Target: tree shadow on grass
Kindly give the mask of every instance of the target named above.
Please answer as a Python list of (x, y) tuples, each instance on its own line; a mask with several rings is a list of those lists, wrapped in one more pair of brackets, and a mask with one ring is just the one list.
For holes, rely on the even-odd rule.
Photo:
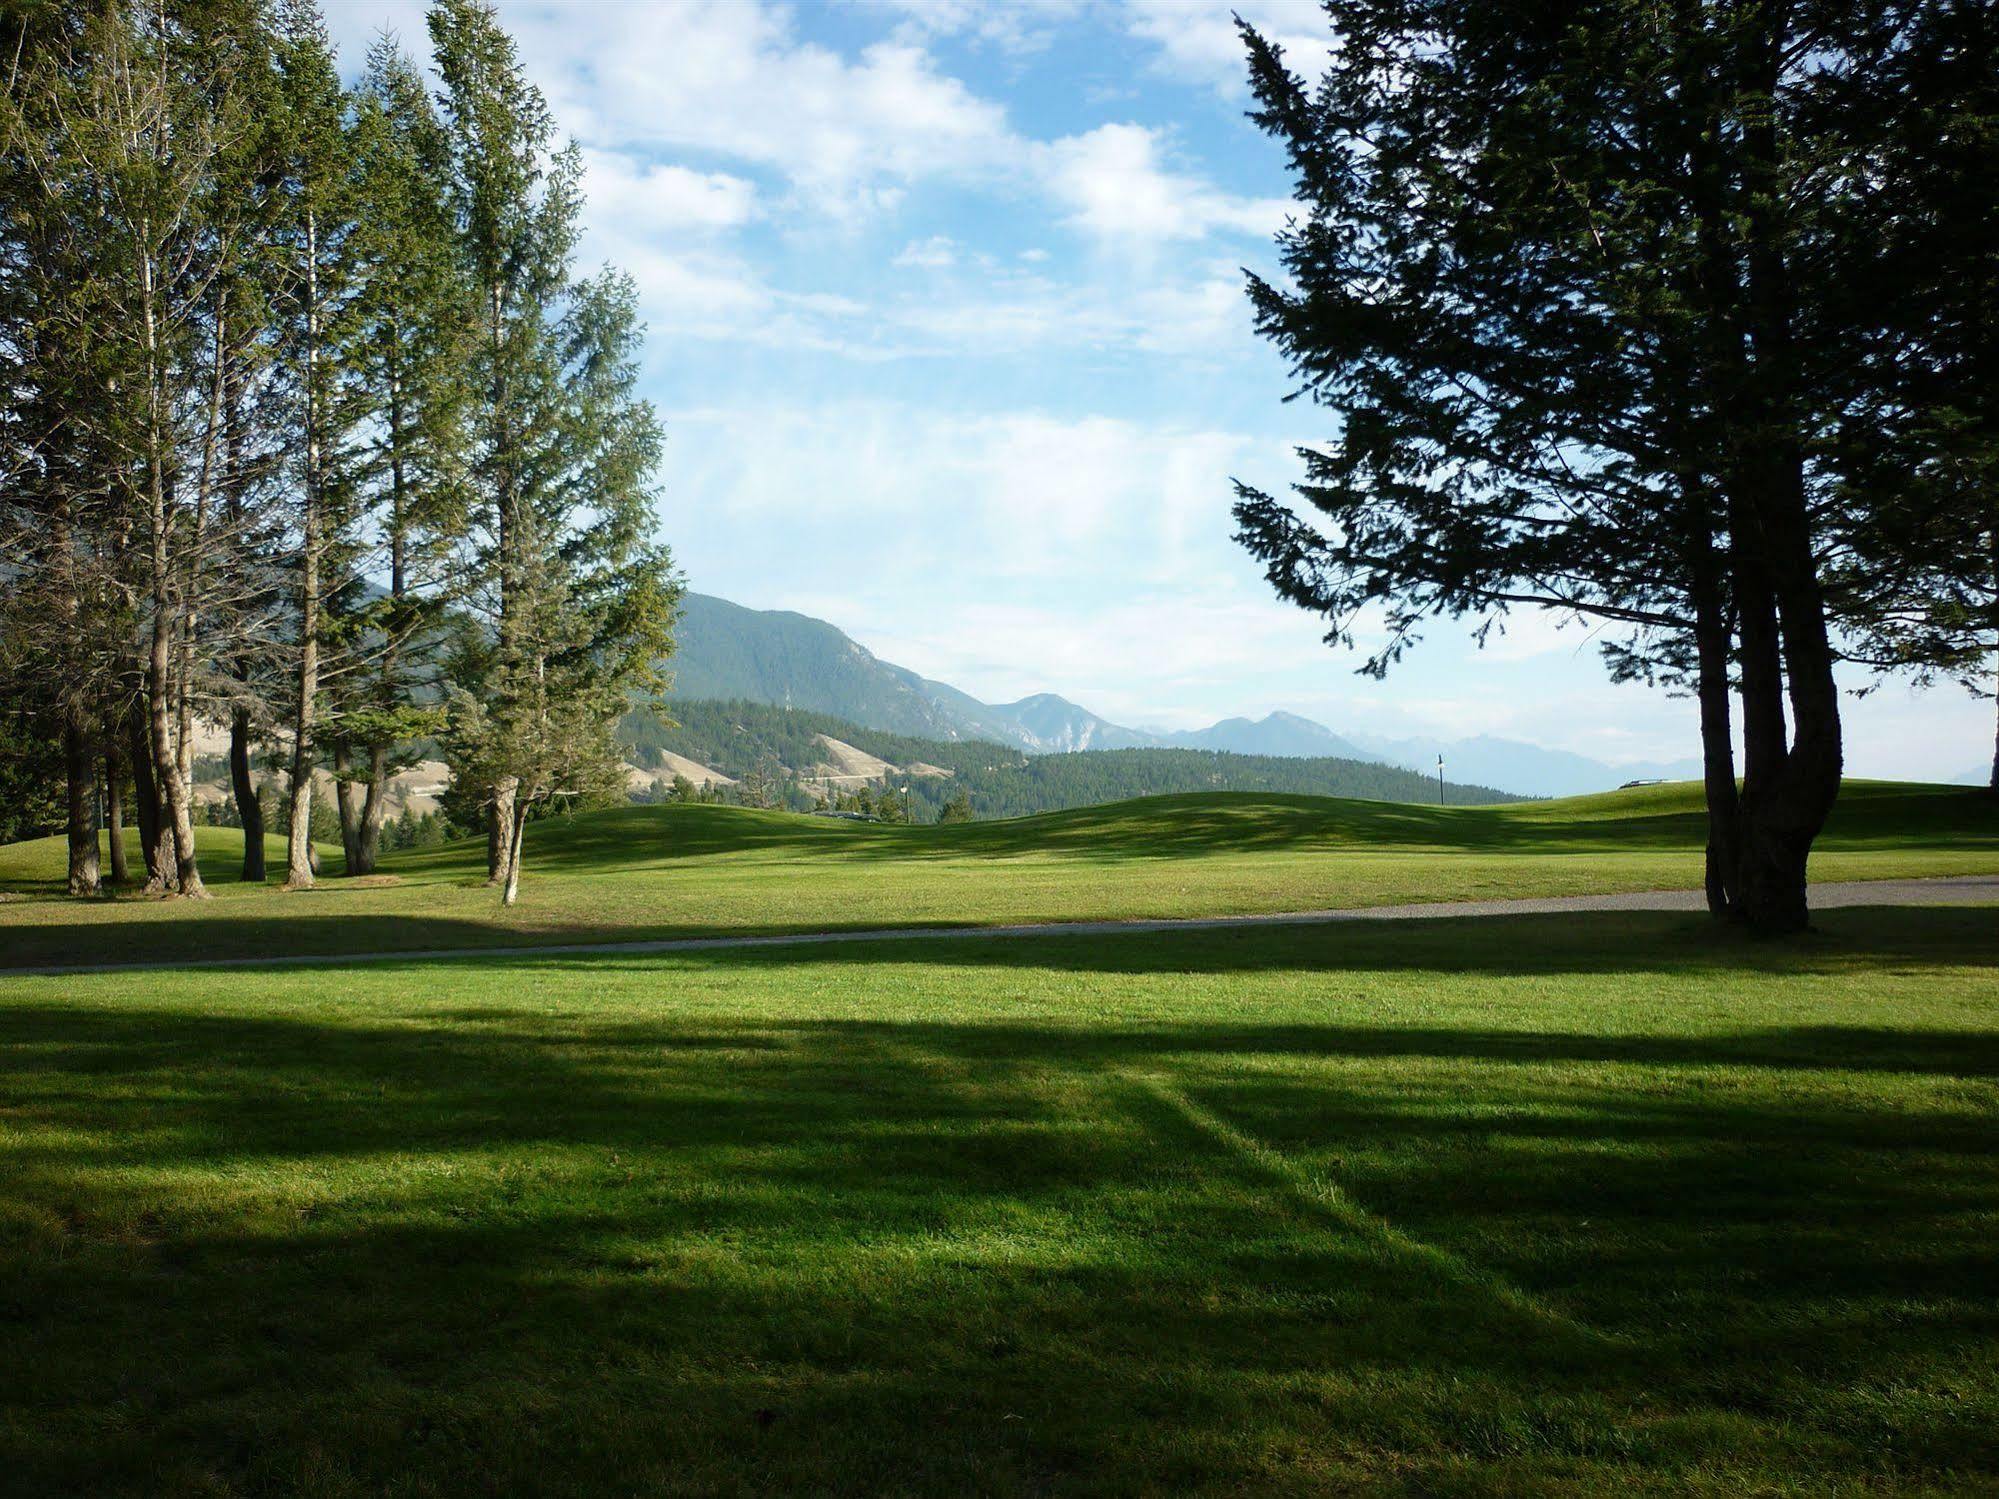
[[(615, 973), (686, 961), (729, 966), (915, 964), (1135, 974), (1248, 972), (1293, 969), (1331, 974), (1418, 970), (1503, 976), (1823, 972), (1911, 963), (1999, 964), (1999, 922), (1992, 907), (1865, 907), (1821, 911), (1815, 932), (1794, 939), (1764, 940), (1696, 913), (1627, 911), (1311, 923), (1267, 922), (1215, 928), (981, 938), (976, 927), (938, 924), (939, 938), (864, 939), (878, 924), (856, 925), (847, 941), (657, 953), (537, 954), (536, 948), (712, 938), (713, 929), (573, 921), (518, 933), (459, 918), (350, 912), (302, 905), (287, 920), (252, 923), (180, 909), (139, 935), (59, 924), (16, 923), (7, 929), (7, 963), (18, 966), (138, 962), (198, 964), (205, 958), (281, 958), (436, 952), (477, 954), (456, 960), (510, 966), (591, 964)], [(794, 929), (778, 926), (730, 928), (728, 938), (784, 936)]]
[(1431, 1027), (616, 1021), (488, 1008), (370, 1022), (51, 1003), (0, 1010), (0, 1080), (8, 1169), (0, 1184), (0, 1455), (27, 1489), (526, 1491), (1142, 1492), (1364, 1486), (1386, 1471), (1420, 1483), (1575, 1484), (1908, 1481), (1993, 1472), (1999, 1134), (1992, 1129), (1994, 1038), (1946, 1031), (1765, 1028), (1734, 1035), (1590, 1037)]
[[(878, 826), (722, 807), (625, 807), (545, 820), (531, 826), (526, 856), (531, 871), (595, 875), (636, 865), (739, 854), (768, 859), (903, 861), (1058, 856), (1111, 862), (1273, 852), (1400, 852), (1621, 853), (1674, 850), (1697, 854), (1706, 841), (1705, 815), (1696, 807), (1579, 819), (1529, 817), (1501, 808), (1430, 807), (1417, 804), (1250, 793), (1138, 798), (1016, 819), (946, 825)], [(1831, 848), (1989, 849), (1999, 844), (1999, 801), (1966, 787), (1960, 795), (1926, 788), (1927, 795), (1852, 795), (1835, 810), (1822, 845)], [(393, 856), (385, 867), (414, 873), (464, 867), (484, 858), (482, 843)]]

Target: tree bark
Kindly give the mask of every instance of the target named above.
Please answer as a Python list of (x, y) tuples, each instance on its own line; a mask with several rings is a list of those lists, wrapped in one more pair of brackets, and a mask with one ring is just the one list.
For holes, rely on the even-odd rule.
[(518, 798), (514, 801), (509, 827), (508, 848), (503, 891), (503, 906), (511, 906), (516, 902), (520, 876), (528, 802), (525, 798)]
[(111, 882), (121, 886), (129, 883), (129, 869), (123, 834), (123, 751), (116, 719), (107, 717), (103, 731), (103, 760), (105, 776), (105, 816)]
[[(1741, 902), (1751, 926), (1769, 933), (1799, 932), (1808, 928), (1807, 867), (1810, 850), (1837, 797), (1843, 769), (1838, 691), (1806, 493), (1789, 270), (1785, 255), (1785, 170), (1775, 111), (1768, 107), (1748, 110), (1743, 127), (1747, 312), (1750, 357), (1736, 438), (1734, 544), (1762, 594), (1756, 628), (1772, 638), (1759, 644), (1758, 712), (1764, 749), (1759, 763), (1746, 767), (1756, 780), (1753, 798), (1746, 783), (1742, 806)], [(1749, 87), (1752, 98), (1775, 99), (1785, 40), (1782, 7), (1766, 18)], [(1776, 678), (1785, 679), (1792, 722), (1791, 743), (1768, 752), (1770, 701)], [(1750, 619), (1744, 604), (1745, 744), (1753, 705), (1748, 701)]]
[(366, 874), (374, 872), (377, 863), (385, 811), (388, 757), (385, 747), (377, 745), (371, 749), (370, 774), (362, 810), (356, 847), (358, 858), (355, 873)]
[(1718, 917), (1733, 915), (1738, 908), (1739, 842), (1739, 797), (1735, 771), (1729, 670), (1731, 635), (1717, 592), (1706, 588), (1696, 604), (1697, 690), (1703, 751), (1703, 774), (1708, 831), (1705, 859), (1705, 890), (1710, 913)]
[[(1842, 775), (1841, 723), (1831, 649), (1800, 488), (1794, 501), (1775, 495), (1765, 509), (1765, 541), (1779, 561), (1781, 579), (1774, 591), (1792, 724), (1791, 744), (1783, 745), (1779, 708), (1776, 753), (1763, 750), (1753, 796), (1745, 783), (1742, 810), (1741, 898), (1745, 917), (1757, 930), (1774, 933), (1798, 932), (1808, 928), (1807, 868), (1810, 850), (1837, 797)], [(1767, 669), (1760, 691), (1767, 698), (1775, 686)]]
[(511, 860), (511, 852), (516, 820), (518, 777), (501, 777), (492, 788), (489, 827), (489, 885), (504, 883)]
[[(251, 765), (251, 711), (240, 702), (231, 711), (229, 758), (232, 792), (243, 837), (242, 881), (260, 884), (268, 881), (264, 811)], [(231, 546), (239, 559), (248, 548), (244, 526), (243, 501), (245, 480), (243, 394), (244, 374), (242, 360), (233, 353), (223, 361), (222, 416), (222, 443), (224, 460), (221, 487)], [(232, 674), (247, 692), (252, 674), (246, 652), (239, 651), (232, 663)], [(242, 567), (238, 561), (237, 583), (241, 587)]]
[(101, 893), (101, 874), (95, 802), (96, 781), (95, 758), (88, 725), (81, 710), (71, 706), (65, 710), (63, 731), (67, 798), (67, 889), (71, 896), (93, 897)]
[(321, 515), (319, 430), (317, 264), (316, 220), (309, 213), (306, 219), (306, 410), (304, 495), (300, 563), (300, 637), (288, 836), (286, 888), (308, 889), (315, 882), (310, 833), (313, 758), (318, 672)]
[(1734, 582), (1739, 621), (1741, 693), (1743, 709), (1744, 771), (1740, 794), (1737, 893), (1743, 918), (1756, 927), (1775, 930), (1798, 929), (1805, 921), (1804, 865), (1793, 857), (1780, 831), (1779, 813), (1767, 809), (1781, 797), (1789, 755), (1778, 618), (1773, 589), (1753, 541), (1746, 503), (1734, 523)]
[(134, 785), (134, 802), (147, 875), (146, 890), (156, 893), (171, 890), (177, 875), (171, 836), (162, 807), (147, 728), (138, 714), (128, 714), (126, 721), (130, 762)]
[(180, 774), (170, 732), (173, 691), (171, 661), (175, 616), (167, 466), (170, 446), (167, 418), (167, 372), (160, 346), (159, 286), (156, 266), (149, 254), (140, 254), (138, 265), (146, 384), (146, 499), (148, 518), (148, 571), (152, 610), (145, 693), (153, 771), (161, 793), (162, 822), (172, 838), (175, 872), (173, 886), (185, 898), (205, 898), (194, 842), (187, 784)]
[(267, 879), (263, 809), (252, 773), (250, 753), (250, 725), (248, 709), (239, 706), (232, 711), (229, 756), (233, 794), (243, 835), (242, 879), (249, 883), (264, 883)]
[(163, 597), (156, 602), (156, 615), (149, 656), (147, 706), (154, 777), (162, 792), (162, 842), (171, 842), (175, 873), (172, 886), (184, 897), (205, 899), (206, 893), (198, 868), (187, 785), (181, 777), (170, 728), (172, 685), (169, 674), (171, 649), (170, 628)]
[(287, 867), (285, 887), (291, 889), (307, 889), (313, 886), (316, 866), (310, 836), (313, 788), (310, 755), (295, 744), (292, 762), (287, 824)]
[(350, 877), (361, 874), (359, 849), (360, 827), (359, 809), (355, 802), (353, 785), (348, 778), (351, 767), (351, 751), (345, 743), (336, 743), (331, 752), (335, 797), (342, 842), (345, 874)]

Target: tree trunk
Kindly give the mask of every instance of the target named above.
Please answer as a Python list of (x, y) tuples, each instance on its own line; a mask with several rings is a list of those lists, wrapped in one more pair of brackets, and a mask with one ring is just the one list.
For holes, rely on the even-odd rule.
[(1705, 859), (1705, 890), (1710, 913), (1718, 917), (1735, 914), (1738, 908), (1739, 828), (1740, 807), (1735, 771), (1729, 674), (1731, 634), (1723, 605), (1711, 547), (1704, 541), (1707, 556), (1695, 567), (1696, 609), (1695, 637), (1698, 663), (1697, 693), (1703, 751), (1703, 774), (1708, 831)]
[(507, 875), (516, 820), (518, 777), (501, 777), (492, 787), (489, 829), (489, 885), (502, 883)]
[(170, 841), (175, 867), (174, 888), (184, 897), (205, 899), (206, 893), (198, 868), (187, 783), (182, 779), (170, 729), (173, 689), (169, 677), (170, 631), (162, 600), (157, 606), (149, 661), (147, 705), (154, 776), (162, 792), (163, 843)]
[(362, 810), (356, 848), (358, 856), (355, 872), (361, 874), (373, 873), (377, 863), (385, 810), (388, 758), (385, 746), (376, 745), (371, 750), (370, 773)]
[(1735, 522), (1735, 592), (1740, 623), (1744, 750), (1744, 773), (1739, 802), (1737, 896), (1744, 919), (1761, 930), (1797, 930), (1806, 923), (1805, 866), (1781, 832), (1781, 809), (1771, 810), (1782, 797), (1789, 752), (1784, 703), (1781, 645), (1773, 590), (1749, 535), (1746, 517)]
[(315, 880), (310, 833), (313, 757), (318, 674), (321, 515), (319, 427), (317, 265), (316, 221), (309, 213), (306, 219), (306, 283), (305, 465), (300, 568), (300, 635), (288, 839), (286, 888), (309, 889)]
[(148, 566), (152, 611), (145, 696), (154, 776), (161, 792), (162, 823), (171, 834), (175, 867), (174, 886), (183, 897), (203, 898), (207, 895), (198, 868), (186, 782), (180, 775), (170, 732), (173, 691), (171, 656), (175, 620), (174, 575), (171, 556), (168, 469), (171, 441), (167, 426), (167, 372), (160, 351), (159, 287), (156, 267), (148, 253), (139, 256), (143, 344), (146, 354), (146, 472), (149, 552)]
[[(309, 633), (302, 642), (298, 700), (294, 718), (294, 739), (287, 824), (287, 869), (285, 887), (292, 889), (312, 888), (318, 866), (311, 840), (314, 759), (312, 741), (317, 685), (317, 662), (316, 639)], [(309, 563), (306, 570), (315, 576), (307, 588), (316, 590), (316, 570)]]
[(264, 815), (252, 772), (250, 753), (250, 726), (248, 709), (238, 707), (232, 711), (229, 756), (233, 796), (243, 834), (242, 880), (249, 883), (263, 883), (267, 880)]
[(351, 767), (351, 752), (345, 743), (336, 743), (331, 752), (335, 797), (343, 849), (343, 865), (346, 876), (352, 877), (364, 872), (359, 866), (359, 810), (355, 802), (353, 785), (348, 778)]
[[(1837, 799), (1843, 768), (1838, 691), (1806, 493), (1789, 268), (1785, 259), (1785, 169), (1775, 110), (1760, 108), (1746, 112), (1742, 132), (1749, 358), (1735, 435), (1733, 543), (1763, 595), (1756, 626), (1773, 637), (1760, 645), (1758, 714), (1767, 721), (1774, 676), (1785, 678), (1791, 714), (1792, 742), (1773, 757), (1767, 749), (1748, 769), (1756, 781), (1753, 798), (1746, 783), (1742, 806), (1742, 906), (1750, 925), (1770, 934), (1804, 931), (1808, 926), (1807, 865), (1812, 845)], [(1754, 98), (1775, 97), (1785, 42), (1781, 8), (1765, 17), (1749, 87)], [(1745, 735), (1749, 735), (1749, 614), (1744, 606)]]
[(503, 906), (511, 906), (516, 902), (520, 876), (528, 802), (524, 797), (514, 801), (509, 827), (508, 847), (503, 894)]
[[(1999, 793), (1999, 724), (1995, 724), (1995, 741), (1994, 756), (1990, 783), (1990, 789)], [(1995, 683), (1995, 701), (1999, 703), (1999, 683)]]
[(1718, 649), (1719, 665), (1709, 665), (1710, 645), (1702, 643), (1698, 690), (1703, 757), (1703, 775), (1708, 832), (1705, 853), (1705, 889), (1709, 912), (1719, 918), (1736, 914), (1739, 905), (1740, 813), (1732, 737), (1732, 715), (1728, 674), (1728, 642), (1724, 627)]
[(67, 799), (67, 889), (71, 896), (93, 897), (101, 893), (100, 856), (95, 804), (96, 768), (90, 734), (81, 710), (74, 707), (65, 709), (63, 730)]
[(123, 834), (123, 755), (116, 718), (106, 717), (103, 733), (103, 758), (106, 794), (105, 802), (110, 878), (113, 883), (121, 886), (129, 883), (129, 869)]
[[(251, 763), (251, 710), (239, 702), (231, 711), (229, 759), (233, 797), (243, 835), (242, 879), (247, 883), (266, 883), (265, 813)], [(241, 559), (248, 547), (244, 526), (243, 497), (245, 479), (243, 395), (244, 369), (242, 359), (233, 354), (224, 361), (222, 416), (223, 469), (221, 487), (230, 540), (238, 560), (236, 579), (240, 590), (243, 572)], [(247, 652), (239, 652), (232, 663), (232, 674), (247, 692), (252, 676)]]
[(284, 886), (289, 889), (310, 889), (314, 883), (316, 865), (310, 835), (313, 788), (311, 758), (294, 745), (287, 824), (287, 871)]
[(137, 714), (127, 714), (126, 723), (130, 764), (134, 785), (134, 804), (147, 874), (146, 891), (157, 893), (172, 889), (176, 876), (171, 834), (167, 827), (153, 765), (150, 740), (145, 724)]
[(1787, 879), (1780, 902), (1762, 913), (1751, 910), (1751, 921), (1767, 931), (1803, 931), (1809, 926), (1806, 886), (1809, 851), (1835, 805), (1843, 776), (1842, 720), (1822, 589), (1810, 537), (1800, 463), (1795, 498), (1784, 502), (1787, 524), (1774, 530), (1785, 554), (1778, 595), (1793, 732), (1780, 795), (1768, 799), (1764, 805), (1766, 849), (1773, 843), (1783, 849)]

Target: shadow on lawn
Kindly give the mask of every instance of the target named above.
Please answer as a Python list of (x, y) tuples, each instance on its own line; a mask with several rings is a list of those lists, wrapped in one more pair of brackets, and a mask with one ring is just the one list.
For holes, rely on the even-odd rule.
[[(0, 1077), (10, 1166), (0, 1190), (0, 1331), (20, 1352), (0, 1365), (0, 1456), (29, 1488), (295, 1488), (988, 1491), (1300, 1488), (1501, 1463), (1532, 1473), (1778, 1465), (1788, 1481), (1990, 1471), (1994, 1390), (1975, 1369), (1997, 1334), (1999, 1155), (1989, 1097), (1878, 1074), (1981, 1077), (1999, 1070), (1991, 1035), (1814, 1027), (1688, 1039), (1318, 1026), (1046, 1027), (933, 1023), (617, 1023), (485, 1008), (377, 1024), (54, 1004), (0, 1010)], [(1321, 1194), (1161, 1101), (1155, 1079), (1346, 1194)], [(1715, 1087), (1681, 1069), (1740, 1068)]]
[[(1922, 1093), (1892, 1108), (1848, 1085), (1696, 1088), (1576, 1064), (1882, 1067), (1939, 1074), (1991, 1070), (1991, 1036), (1815, 1027), (1689, 1040), (1322, 1027), (1048, 1027), (867, 1023), (621, 1024), (474, 1008), (447, 1022), (363, 1024), (48, 1005), (8, 1009), (1, 1024), (10, 1147), (0, 1258), (0, 1313), (25, 1356), (0, 1378), (16, 1417), (0, 1437), (16, 1476), (51, 1487), (460, 1485), (475, 1470), (483, 1487), (822, 1487), (895, 1491), (1301, 1485), (1347, 1458), (1411, 1473), (1465, 1463), (1792, 1463), (1798, 1473), (1963, 1473), (1993, 1462), (1989, 1396), (1966, 1371), (1992, 1335), (1999, 1141), (1977, 1108)], [(1137, 1079), (1158, 1076), (1295, 1162), (1330, 1170), (1354, 1205), (1318, 1198), (1158, 1102)], [(1445, 1072), (1372, 1064), (1443, 1060)], [(1418, 1247), (1382, 1241), (1379, 1218)]]
[[(714, 806), (628, 807), (536, 822), (530, 829), (526, 857), (530, 871), (593, 875), (635, 864), (721, 855), (909, 861), (1054, 855), (1113, 861), (1275, 852), (1449, 850), (1523, 853), (1698, 851), (1706, 839), (1705, 817), (1698, 809), (1643, 811), (1592, 820), (1541, 820), (1502, 808), (1454, 807), (1251, 793), (1137, 799), (1021, 818), (947, 825), (875, 826)], [(1999, 800), (1967, 787), (1958, 792), (1927, 788), (1924, 796), (1855, 794), (1839, 805), (1825, 833), (1825, 848), (1917, 847), (1939, 850), (1989, 848), (1999, 841)], [(384, 867), (413, 873), (472, 866), (467, 859), (483, 858), (483, 843), (395, 856)]]
[[(1989, 907), (1845, 907), (1818, 913), (1816, 932), (1791, 940), (1763, 940), (1694, 912), (1612, 912), (1258, 925), (1174, 931), (980, 938), (969, 927), (936, 926), (953, 937), (689, 950), (659, 954), (536, 954), (535, 947), (714, 937), (714, 929), (574, 921), (518, 932), (463, 919), (362, 912), (302, 904), (284, 921), (249, 922), (180, 905), (150, 924), (106, 928), (20, 923), (8, 927), (6, 964), (22, 966), (156, 961), (197, 964), (207, 955), (248, 958), (503, 949), (461, 960), (512, 966), (546, 963), (648, 968), (671, 962), (738, 965), (899, 964), (1048, 969), (1127, 974), (1249, 972), (1300, 969), (1336, 976), (1357, 972), (1415, 970), (1503, 975), (1721, 974), (1733, 971), (1835, 972), (1850, 966), (1942, 961), (1984, 965), (1999, 962), (1999, 913)], [(785, 934), (779, 927), (734, 927), (721, 935), (747, 937)]]

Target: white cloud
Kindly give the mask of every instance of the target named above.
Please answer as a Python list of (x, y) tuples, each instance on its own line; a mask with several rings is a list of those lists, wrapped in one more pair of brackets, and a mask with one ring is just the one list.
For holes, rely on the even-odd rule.
[(893, 204), (907, 183), (927, 176), (985, 170), (1006, 159), (1013, 143), (1004, 110), (940, 71), (924, 47), (903, 40), (878, 41), (851, 58), (799, 37), (790, 11), (748, 0), (722, 5), (534, 5), (507, 9), (560, 120), (587, 140), (705, 152), (763, 167), (783, 175), (797, 194), (817, 208), (850, 215)]
[(1261, 34), (1282, 47), (1291, 69), (1313, 77), (1321, 69), (1328, 48), (1328, 20), (1318, 0), (1254, 0), (1233, 5), (1206, 0), (1123, 0), (1124, 27), (1134, 36), (1156, 48), (1161, 70), (1234, 96), (1247, 91), (1245, 49), (1233, 17), (1238, 12)]
[[(701, 587), (789, 601), (819, 593), (835, 578), (873, 581), (832, 587), (878, 601), (877, 626), (930, 615), (942, 600), (952, 615), (975, 600), (1087, 611), (1140, 593), (1166, 599), (1241, 587), (1258, 606), (1270, 604), (1250, 560), (1232, 548), (1229, 479), (1269, 447), (1232, 432), (1032, 411), (945, 413), (903, 403), (873, 401), (768, 409), (699, 409), (668, 413), (674, 440), (673, 493), (700, 497), (684, 511), (668, 510), (667, 527)], [(747, 534), (772, 540), (745, 558), (726, 543)], [(1233, 557), (1233, 581), (1218, 582), (1217, 550)], [(1038, 658), (1019, 654), (1024, 670)]]
[(1168, 166), (1162, 147), (1162, 132), (1129, 122), (1104, 124), (1088, 132), (1058, 140), (1045, 149), (1043, 177), (1048, 191), (1065, 210), (1070, 223), (1096, 237), (1151, 242), (1198, 239), (1219, 231), (1267, 236), (1280, 226), (1290, 205), (1285, 200), (1244, 198), (1220, 191), (1200, 177)]
[(1033, 271), (1010, 274), (990, 271), (945, 297), (909, 298), (878, 309), (883, 355), (925, 354), (991, 357), (1050, 351), (1130, 351), (1211, 360), (1252, 350), (1254, 340), (1240, 272), (1232, 264), (1160, 265), (1143, 256), (1100, 268), (1090, 279), (1055, 280)]
[(924, 240), (912, 242), (896, 255), (892, 264), (900, 268), (931, 269), (945, 269), (954, 265), (958, 257), (958, 246), (949, 236), (935, 235)]
[(585, 189), (588, 200), (588, 217), (593, 227), (627, 237), (678, 237), (740, 228), (758, 216), (761, 210), (754, 182), (722, 172), (704, 173), (678, 164), (642, 162), (622, 152), (594, 148), (585, 152)]
[(1506, 662), (1523, 662), (1546, 656), (1589, 654), (1603, 635), (1603, 622), (1588, 620), (1570, 611), (1521, 608), (1508, 613), (1489, 634), (1483, 649), (1485, 659)]
[(868, 7), (900, 18), (906, 34), (917, 37), (966, 36), (1016, 54), (1041, 50), (1050, 43), (1055, 25), (1074, 16), (1079, 8), (1078, 0), (867, 0)]
[[(894, 205), (910, 182), (934, 175), (989, 171), (1015, 156), (1017, 144), (1002, 108), (939, 69), (916, 32), (883, 39), (851, 56), (801, 37), (793, 9), (761, 0), (573, 3), (569, 0), (505, 0), (500, 12), (531, 78), (543, 89), (562, 130), (601, 150), (702, 152), (781, 175), (802, 203), (849, 218)], [(399, 31), (411, 52), (428, 55), (422, 6), (411, 0), (328, 0), (328, 24), (352, 70), (375, 32), (386, 27)]]

